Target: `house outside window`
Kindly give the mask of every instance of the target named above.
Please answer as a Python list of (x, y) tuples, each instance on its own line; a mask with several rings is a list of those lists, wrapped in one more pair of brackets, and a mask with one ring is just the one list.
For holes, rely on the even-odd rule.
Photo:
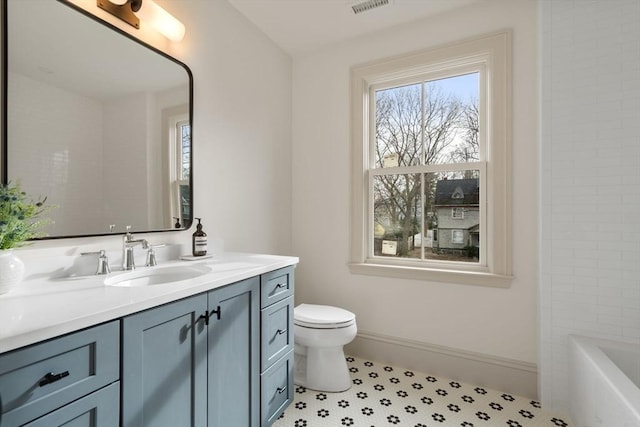
[(450, 239), (443, 238), (432, 246), (432, 252), (447, 256), (453, 260), (455, 254), (465, 260), (478, 262), (480, 250), (480, 202), (479, 179), (473, 178), (471, 179), (455, 179), (439, 181), (436, 185), (436, 198), (434, 204), (436, 214), (438, 218), (437, 229), (444, 236), (451, 235)]
[(509, 117), (510, 105), (509, 76), (510, 33), (499, 33), (458, 44), (352, 69), (353, 176), (352, 237), (351, 271), (355, 273), (460, 282), (493, 286), (507, 286), (510, 280), (510, 187), (509, 183), (510, 165)]

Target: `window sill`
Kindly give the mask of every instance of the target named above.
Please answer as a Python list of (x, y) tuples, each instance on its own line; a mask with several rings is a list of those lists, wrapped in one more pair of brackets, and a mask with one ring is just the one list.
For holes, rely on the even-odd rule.
[(366, 275), (435, 282), (439, 282), (481, 286), (499, 288), (509, 288), (514, 276), (483, 272), (452, 270), (391, 265), (371, 263), (349, 263), (349, 267), (352, 274)]

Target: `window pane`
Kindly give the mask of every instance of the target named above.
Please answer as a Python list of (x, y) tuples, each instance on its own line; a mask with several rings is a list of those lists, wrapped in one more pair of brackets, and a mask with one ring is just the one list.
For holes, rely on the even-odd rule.
[(181, 149), (181, 161), (180, 180), (188, 180), (190, 175), (190, 165), (191, 149), (190, 124), (180, 124), (179, 126)]
[(190, 190), (188, 185), (179, 185), (180, 201), (180, 212), (182, 221), (183, 220), (191, 218), (190, 205), (191, 207), (190, 198)]
[(464, 242), (464, 231), (462, 230), (452, 230), (451, 235), (451, 242), (454, 244), (463, 244)]
[(420, 164), (422, 142), (421, 129), (422, 118), (421, 93), (421, 84), (415, 84), (378, 91), (375, 94), (375, 123), (376, 129), (375, 168), (416, 165)]
[(425, 212), (424, 225), (425, 259), (448, 261), (479, 262), (480, 237), (480, 202), (479, 171), (475, 170), (425, 174)]
[(464, 217), (464, 213), (465, 209), (460, 207), (454, 207), (453, 209), (452, 207), (452, 212), (451, 217), (454, 219), (463, 219)]
[(479, 88), (479, 72), (425, 82), (424, 98), (425, 118), (425, 164), (462, 163), (480, 161), (479, 148), (479, 131), (478, 110)]
[(387, 175), (374, 177), (374, 255), (411, 258), (421, 259), (420, 225), (422, 220), (422, 197), (421, 174), (404, 174), (400, 175)]
[(480, 174), (478, 170), (417, 174), (395, 174), (374, 176), (374, 255), (378, 256), (447, 261), (478, 262), (480, 242), (480, 197), (479, 180)]

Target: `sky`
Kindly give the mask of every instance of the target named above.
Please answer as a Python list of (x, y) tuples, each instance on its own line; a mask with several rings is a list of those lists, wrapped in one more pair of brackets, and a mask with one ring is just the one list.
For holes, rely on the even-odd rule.
[(443, 93), (451, 93), (465, 101), (472, 99), (479, 99), (479, 77), (478, 73), (473, 73), (444, 79), (435, 80), (427, 83), (427, 91), (431, 87), (438, 86), (442, 89)]

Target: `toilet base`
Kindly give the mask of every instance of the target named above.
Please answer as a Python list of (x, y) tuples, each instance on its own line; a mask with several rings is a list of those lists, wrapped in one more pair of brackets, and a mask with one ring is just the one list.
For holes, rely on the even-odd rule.
[(294, 356), (294, 383), (312, 390), (331, 392), (342, 392), (348, 390), (352, 384), (342, 346), (332, 347), (308, 347), (296, 344)]

